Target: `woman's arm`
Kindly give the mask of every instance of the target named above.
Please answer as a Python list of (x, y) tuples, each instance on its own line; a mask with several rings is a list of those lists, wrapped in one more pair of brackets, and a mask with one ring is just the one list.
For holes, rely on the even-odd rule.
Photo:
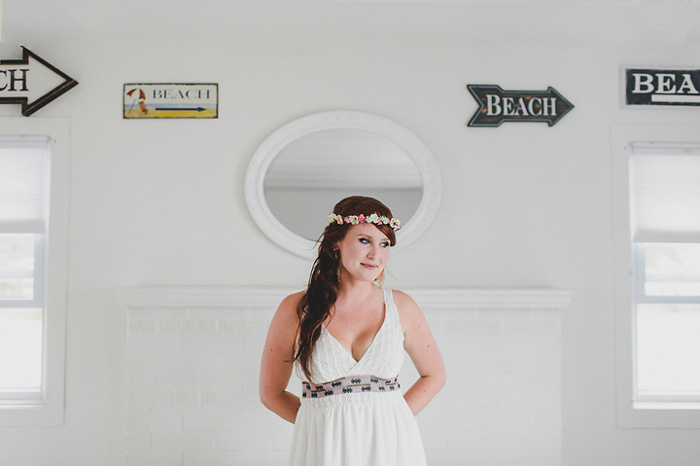
[(294, 423), (300, 404), (300, 398), (286, 390), (293, 370), (294, 349), (298, 322), (297, 313), (297, 305), (304, 293), (300, 292), (286, 297), (279, 306), (270, 324), (262, 356), (259, 387), (260, 399), (266, 407), (288, 421)]
[(446, 370), (441, 354), (428, 326), (424, 316), (419, 307), (411, 297), (401, 291), (394, 291), (394, 299), (397, 306), (404, 331), (404, 346), (421, 377), (405, 392), (404, 397), (414, 415), (421, 411), (446, 383)]

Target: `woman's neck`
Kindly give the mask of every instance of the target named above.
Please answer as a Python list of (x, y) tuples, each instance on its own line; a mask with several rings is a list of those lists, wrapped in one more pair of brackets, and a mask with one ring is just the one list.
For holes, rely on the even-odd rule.
[(352, 299), (354, 301), (368, 299), (370, 299), (377, 294), (378, 286), (372, 282), (349, 280), (340, 280), (338, 291), (338, 294), (336, 302), (342, 302), (348, 299)]

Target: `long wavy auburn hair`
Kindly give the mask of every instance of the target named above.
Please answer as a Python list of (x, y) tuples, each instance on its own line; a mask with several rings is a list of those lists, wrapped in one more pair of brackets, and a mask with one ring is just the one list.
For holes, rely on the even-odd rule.
[[(318, 255), (313, 264), (306, 291), (299, 303), (297, 309), (299, 324), (297, 331), (297, 341), (295, 350), (294, 361), (298, 361), (302, 370), (308, 381), (312, 382), (311, 367), (313, 350), (320, 336), (322, 324), (326, 321), (337, 298), (339, 286), (338, 270), (340, 262), (340, 252), (334, 250), (335, 243), (343, 239), (352, 225), (344, 224), (338, 224), (334, 222), (328, 225), (319, 239)], [(394, 217), (389, 208), (375, 198), (360, 196), (353, 196), (343, 199), (335, 205), (333, 212), (344, 217), (363, 214), (367, 217), (373, 213), (390, 218)], [(391, 247), (396, 244), (396, 238), (394, 230), (388, 225), (374, 225), (389, 239)]]

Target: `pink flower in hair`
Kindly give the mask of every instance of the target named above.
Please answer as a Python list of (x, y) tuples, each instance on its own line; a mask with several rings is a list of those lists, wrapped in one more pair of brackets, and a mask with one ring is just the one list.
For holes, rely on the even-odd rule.
[(385, 216), (379, 216), (376, 212), (366, 216), (364, 214), (352, 215), (345, 217), (331, 213), (328, 217), (329, 223), (336, 223), (342, 225), (343, 223), (352, 225), (356, 225), (362, 223), (370, 223), (378, 225), (388, 225), (396, 231), (401, 230), (401, 225), (399, 220), (395, 218), (389, 218)]

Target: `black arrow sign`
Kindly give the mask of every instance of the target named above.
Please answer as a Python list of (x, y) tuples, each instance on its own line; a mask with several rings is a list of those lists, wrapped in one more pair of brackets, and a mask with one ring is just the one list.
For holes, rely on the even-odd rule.
[(29, 116), (78, 84), (78, 82), (26, 48), (22, 47), (22, 58), (17, 60), (0, 60), (0, 104), (22, 104), (21, 112), (25, 116)]
[(499, 85), (467, 85), (468, 89), (479, 104), (478, 109), (468, 124), (471, 127), (498, 127), (505, 121), (522, 122), (547, 122), (549, 126), (553, 126), (567, 113), (575, 107), (553, 88), (549, 87), (546, 91), (504, 91)]

